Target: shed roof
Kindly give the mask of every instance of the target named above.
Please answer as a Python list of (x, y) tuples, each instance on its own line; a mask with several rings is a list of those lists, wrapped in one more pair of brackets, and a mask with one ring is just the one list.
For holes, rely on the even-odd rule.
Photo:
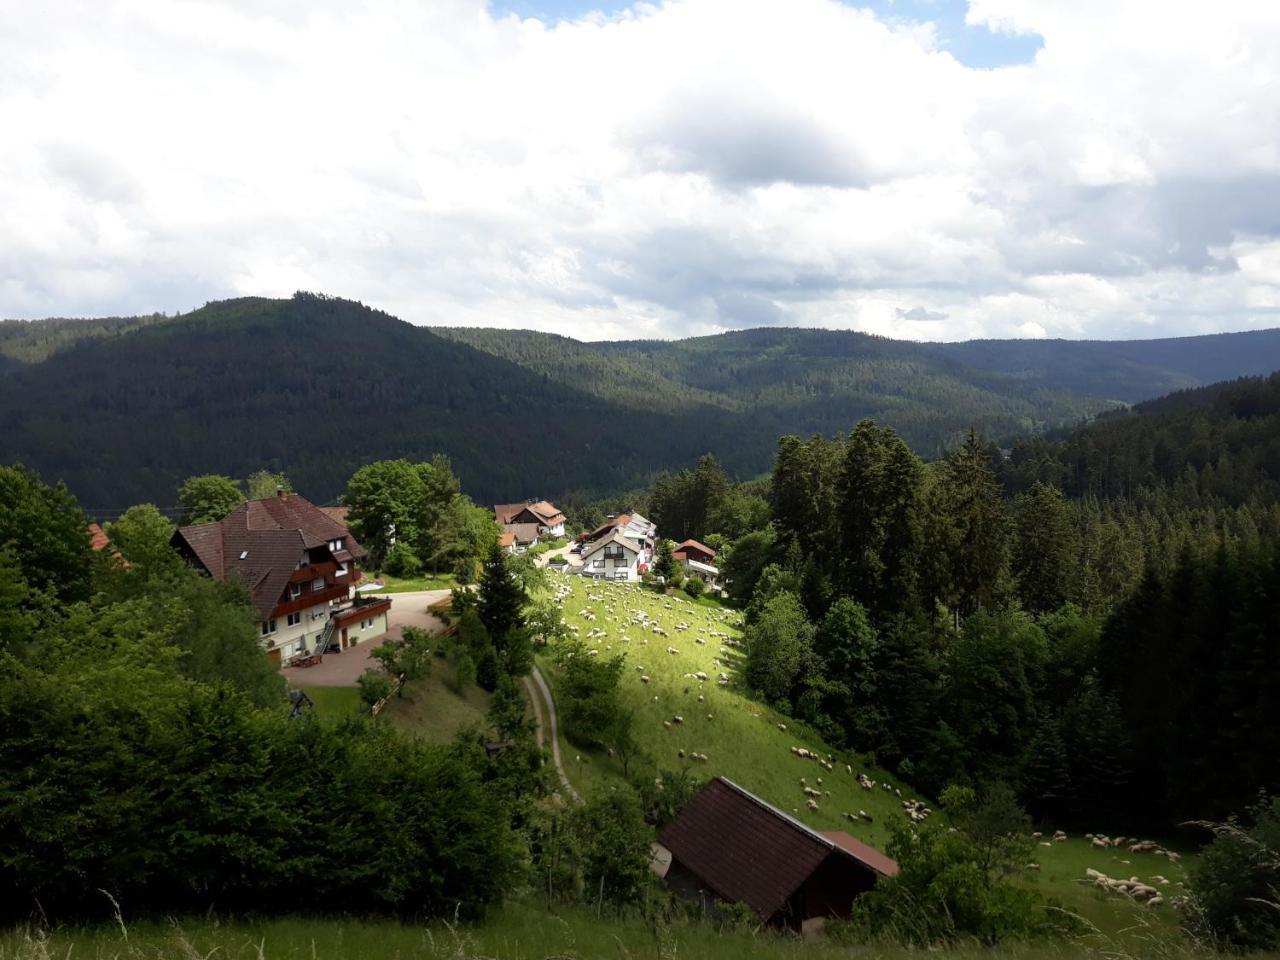
[(714, 895), (728, 902), (745, 902), (764, 920), (771, 919), (814, 871), (833, 853), (864, 868), (886, 876), (888, 864), (897, 869), (890, 859), (868, 847), (873, 857), (817, 832), (724, 777), (717, 777), (704, 786), (660, 835), (659, 842), (671, 851), (673, 858), (699, 878)]

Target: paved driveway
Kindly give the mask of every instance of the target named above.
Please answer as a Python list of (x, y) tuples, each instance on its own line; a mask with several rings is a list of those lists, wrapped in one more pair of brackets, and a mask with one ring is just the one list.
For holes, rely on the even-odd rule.
[(441, 621), (426, 610), (429, 605), (449, 595), (449, 590), (425, 591), (384, 594), (393, 601), (388, 616), (389, 628), (386, 634), (360, 643), (341, 652), (324, 654), (321, 664), (304, 668), (286, 668), (281, 672), (292, 687), (354, 687), (361, 672), (376, 664), (371, 661), (370, 653), (389, 638), (400, 638), (403, 626), (421, 627), (435, 633), (443, 628)]

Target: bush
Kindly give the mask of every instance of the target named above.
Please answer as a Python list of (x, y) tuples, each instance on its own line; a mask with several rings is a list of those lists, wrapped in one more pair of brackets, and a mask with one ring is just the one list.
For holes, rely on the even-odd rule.
[(418, 576), (422, 569), (422, 564), (414, 550), (408, 545), (402, 542), (398, 542), (391, 549), (382, 568), (390, 575), (402, 579), (408, 579)]
[(693, 600), (697, 600), (704, 592), (706, 586), (703, 580), (695, 576), (691, 576), (684, 581), (683, 588), (684, 592)]
[(369, 668), (360, 675), (357, 680), (361, 700), (366, 708), (371, 708), (374, 704), (390, 695), (392, 691), (393, 683), (392, 679), (384, 670), (376, 668)]
[(1224, 824), (1203, 824), (1214, 832), (1214, 838), (1190, 869), (1191, 909), (1187, 914), (1187, 926), (1191, 932), (1201, 937), (1247, 949), (1274, 950), (1280, 947), (1280, 798), (1262, 799), (1248, 812), (1253, 826), (1246, 826), (1235, 817)]
[(1008, 790), (1000, 787), (981, 799), (968, 788), (955, 788), (947, 793), (957, 826), (954, 831), (938, 819), (922, 827), (897, 824), (887, 852), (898, 861), (900, 872), (895, 878), (880, 881), (874, 890), (857, 899), (847, 934), (860, 940), (890, 940), (925, 946), (971, 938), (990, 945), (1009, 940), (1027, 940), (1075, 933), (1078, 922), (1059, 910), (1050, 910), (1039, 894), (1010, 880), (1010, 867), (1030, 838), (1017, 835), (1026, 816), (1012, 804)]

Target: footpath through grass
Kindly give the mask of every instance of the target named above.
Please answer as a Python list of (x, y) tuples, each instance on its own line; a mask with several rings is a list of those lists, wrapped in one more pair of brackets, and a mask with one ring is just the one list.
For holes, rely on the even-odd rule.
[[(728, 642), (741, 639), (740, 614), (706, 598), (695, 604), (678, 593), (666, 596), (639, 586), (550, 573), (551, 585), (570, 588), (562, 606), (566, 623), (600, 656), (624, 655), (627, 664), (622, 681), (623, 695), (636, 714), (635, 734), (643, 752), (662, 769), (688, 768), (701, 780), (722, 774), (817, 830), (842, 830), (882, 850), (889, 840), (891, 824), (904, 822), (903, 799), (929, 799), (855, 752), (831, 750), (815, 732), (747, 697), (738, 674), (742, 648)], [(1174, 930), (1178, 919), (1167, 900), (1185, 891), (1185, 866), (1153, 854), (1130, 854), (1127, 849), (1093, 850), (1082, 836), (1060, 842), (1042, 839), (1032, 855), (1040, 870), (1027, 869), (1024, 881), (1110, 936), (1128, 928), (1144, 933)], [(568, 742), (561, 733), (565, 770), (579, 791), (607, 788), (622, 781), (621, 763), (600, 751), (588, 751)], [(1165, 878), (1166, 904), (1152, 910), (1083, 882), (1088, 866), (1115, 877)], [(831, 759), (831, 769), (791, 752), (795, 746)], [(556, 667), (546, 652), (538, 660), (554, 692)], [(810, 810), (804, 786), (823, 791)], [(859, 772), (876, 784), (869, 790), (858, 784)], [(727, 686), (717, 682), (722, 673), (731, 679)], [(692, 759), (694, 752), (708, 757), (705, 762)], [(705, 682), (690, 675), (705, 673)]]

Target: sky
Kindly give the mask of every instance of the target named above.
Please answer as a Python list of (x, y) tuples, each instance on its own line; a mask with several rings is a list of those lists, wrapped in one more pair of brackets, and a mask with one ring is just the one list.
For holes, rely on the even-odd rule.
[(184, 311), (228, 296), (287, 296), (299, 288), (359, 300), (415, 323), (529, 328), (589, 339), (690, 336), (763, 325), (851, 329), (925, 341), (983, 337), (1148, 338), (1280, 326), (1280, 3), (1270, 0), (672, 0), (637, 3), (596, 0), (48, 0), (0, 5), (0, 317), (95, 316)]

